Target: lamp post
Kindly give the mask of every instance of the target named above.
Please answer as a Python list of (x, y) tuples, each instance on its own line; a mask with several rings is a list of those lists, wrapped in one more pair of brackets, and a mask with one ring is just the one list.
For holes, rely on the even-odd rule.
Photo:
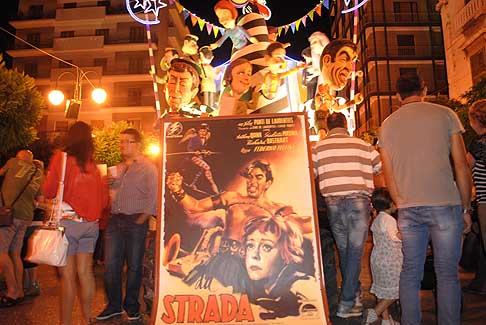
[(77, 119), (82, 101), (82, 83), (84, 79), (90, 84), (93, 89), (91, 93), (92, 100), (96, 103), (99, 104), (103, 103), (107, 97), (107, 93), (103, 88), (95, 86), (87, 76), (88, 73), (94, 73), (98, 75), (97, 71), (84, 71), (80, 68), (76, 66), (76, 74), (70, 71), (65, 71), (57, 77), (55, 89), (50, 92), (48, 96), (49, 101), (55, 106), (59, 105), (63, 102), (65, 97), (63, 92), (58, 89), (58, 81), (65, 75), (69, 74), (76, 78), (73, 97), (66, 102), (65, 118), (69, 119)]

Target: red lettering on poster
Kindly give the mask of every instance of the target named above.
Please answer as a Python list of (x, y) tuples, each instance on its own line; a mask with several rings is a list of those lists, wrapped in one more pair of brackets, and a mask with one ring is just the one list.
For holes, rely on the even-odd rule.
[(211, 322), (216, 323), (229, 322), (233, 321), (240, 322), (246, 321), (253, 322), (254, 318), (248, 296), (245, 294), (241, 295), (239, 301), (234, 295), (228, 294), (223, 294), (219, 295), (209, 295), (206, 302), (200, 295), (168, 295), (164, 296), (163, 301), (165, 311), (160, 318), (165, 324), (180, 323), (207, 323)]

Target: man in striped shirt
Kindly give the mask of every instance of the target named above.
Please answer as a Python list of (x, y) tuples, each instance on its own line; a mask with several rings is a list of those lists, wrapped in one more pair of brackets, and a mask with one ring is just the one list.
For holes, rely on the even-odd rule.
[(312, 153), (314, 172), (318, 177), (319, 183), (319, 189), (326, 202), (329, 220), (339, 253), (342, 278), (342, 287), (337, 316), (344, 318), (354, 317), (362, 315), (362, 306), (359, 302), (360, 286), (359, 278), (361, 267), (361, 259), (365, 242), (368, 232), (368, 225), (370, 214), (370, 196), (374, 188), (374, 178), (381, 170), (381, 163), (379, 155), (372, 145), (347, 133), (347, 119), (342, 113), (333, 113), (328, 117), (327, 122), (330, 131), (326, 137), (314, 145)]

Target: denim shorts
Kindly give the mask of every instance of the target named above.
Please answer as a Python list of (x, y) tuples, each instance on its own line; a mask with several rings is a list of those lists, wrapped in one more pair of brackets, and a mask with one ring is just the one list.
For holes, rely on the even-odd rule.
[(4, 226), (0, 227), (0, 253), (16, 252), (20, 252), (23, 244), (23, 240), (26, 228), (30, 225), (31, 221), (22, 220), (15, 218), (13, 220), (13, 224), (9, 226)]
[(68, 256), (75, 255), (79, 253), (93, 253), (94, 251), (99, 232), (99, 225), (97, 221), (91, 222), (79, 222), (67, 219), (62, 219), (61, 224), (65, 229), (65, 233), (69, 243), (68, 252)]

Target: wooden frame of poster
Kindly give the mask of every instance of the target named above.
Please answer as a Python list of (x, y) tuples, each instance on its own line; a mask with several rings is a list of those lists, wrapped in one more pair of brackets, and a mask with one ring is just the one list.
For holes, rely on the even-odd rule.
[(215, 323), (234, 324), (244, 323), (261, 324), (328, 324), (329, 320), (321, 258), (313, 172), (306, 115), (302, 113), (281, 113), (268, 115), (231, 116), (225, 117), (188, 119), (162, 119), (161, 124), (161, 170), (159, 182), (159, 216), (157, 226), (155, 281), (155, 294), (152, 315), (152, 324), (211, 324)]

